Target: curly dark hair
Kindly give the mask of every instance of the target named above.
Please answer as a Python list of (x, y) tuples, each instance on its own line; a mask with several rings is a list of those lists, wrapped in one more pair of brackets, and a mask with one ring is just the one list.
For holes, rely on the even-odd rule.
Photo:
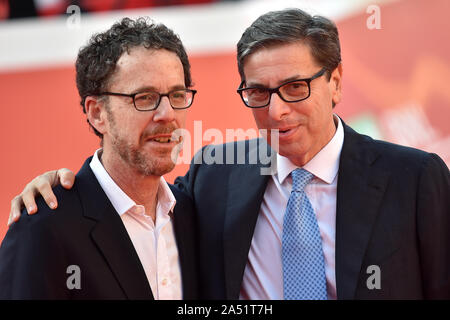
[[(150, 49), (164, 49), (176, 53), (180, 59), (183, 66), (185, 83), (186, 87), (191, 87), (192, 83), (190, 69), (190, 65), (186, 51), (179, 37), (173, 31), (162, 24), (155, 24), (150, 18), (139, 18), (135, 20), (128, 18), (123, 18), (122, 20), (114, 24), (111, 28), (104, 32), (93, 35), (86, 46), (82, 47), (79, 52), (76, 62), (76, 81), (79, 94), (81, 98), (81, 105), (85, 114), (85, 97), (98, 95), (102, 92), (107, 91), (108, 82), (115, 71), (117, 62), (124, 52), (129, 52), (132, 48), (140, 46)], [(100, 133), (90, 124), (93, 129), (95, 134), (102, 138), (102, 134)]]

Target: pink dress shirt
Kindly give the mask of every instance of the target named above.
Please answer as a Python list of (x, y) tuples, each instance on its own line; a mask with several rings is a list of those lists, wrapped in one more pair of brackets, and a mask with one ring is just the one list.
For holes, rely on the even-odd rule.
[(91, 169), (117, 212), (120, 216), (129, 235), (145, 272), (152, 291), (153, 295), (156, 300), (180, 300), (182, 297), (182, 291), (181, 274), (178, 253), (170, 214), (175, 205), (176, 201), (171, 191), (163, 177), (161, 177), (157, 195), (156, 218), (156, 224), (149, 215), (146, 215), (144, 206), (136, 204), (125, 192), (123, 192), (106, 171), (99, 159), (98, 154), (101, 149), (98, 149), (95, 153), (90, 164)]
[[(277, 154), (277, 169), (269, 181), (263, 198), (254, 233), (244, 274), (240, 295), (240, 299), (275, 299), (280, 300), (284, 298), (283, 289), (283, 278), (281, 252), (283, 219), (288, 200), (292, 189), (292, 179), (290, 173), (298, 167), (284, 157)], [(344, 139), (343, 125), (335, 114), (334, 118), (337, 128), (335, 134), (328, 144), (307, 163), (302, 167), (314, 175), (313, 180), (305, 187), (305, 191), (310, 201), (316, 215), (321, 235), (325, 261), (325, 268), (327, 284), (328, 299), (336, 299), (335, 254), (336, 193), (340, 155)]]

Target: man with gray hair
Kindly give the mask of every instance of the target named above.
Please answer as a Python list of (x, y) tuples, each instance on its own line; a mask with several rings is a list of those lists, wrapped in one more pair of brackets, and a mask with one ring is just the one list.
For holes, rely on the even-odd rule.
[[(240, 165), (206, 164), (193, 161), (187, 175), (177, 179), (176, 185), (193, 199), (196, 211), (201, 298), (217, 299), (450, 299), (450, 174), (444, 162), (435, 154), (376, 140), (353, 131), (333, 112), (341, 100), (343, 71), (338, 32), (334, 23), (323, 17), (310, 15), (299, 9), (287, 9), (263, 14), (245, 31), (238, 44), (238, 67), (242, 82), (238, 91), (246, 107), (251, 109), (258, 128), (268, 130), (266, 141), (278, 152), (273, 162), (268, 165), (274, 168), (272, 175), (261, 175), (262, 163)], [(13, 213), (24, 202), (28, 206), (39, 185), (47, 185), (57, 179), (57, 171), (35, 179), (12, 204)], [(195, 157), (210, 154), (223, 154), (225, 160), (231, 145), (205, 146)], [(258, 152), (250, 141), (243, 141), (246, 159)], [(71, 174), (64, 171), (63, 178), (73, 181)], [(44, 192), (46, 198), (55, 200), (51, 193)]]
[[(177, 181), (194, 197), (204, 194), (210, 195), (196, 202), (200, 260), (200, 289), (206, 297), (237, 299), (450, 299), (450, 175), (447, 167), (437, 155), (372, 139), (354, 132), (333, 111), (340, 101), (343, 71), (338, 30), (333, 22), (323, 17), (310, 15), (299, 9), (287, 9), (262, 15), (244, 32), (237, 46), (238, 67), (242, 82), (238, 91), (246, 107), (251, 109), (258, 128), (267, 130), (267, 142), (277, 148), (274, 172), (269, 177), (259, 174), (263, 164), (234, 166), (192, 164), (187, 175)], [(278, 131), (278, 141), (272, 142), (272, 131)], [(202, 152), (211, 154), (210, 148), (223, 148), (208, 146)], [(214, 186), (215, 181), (226, 181)]]

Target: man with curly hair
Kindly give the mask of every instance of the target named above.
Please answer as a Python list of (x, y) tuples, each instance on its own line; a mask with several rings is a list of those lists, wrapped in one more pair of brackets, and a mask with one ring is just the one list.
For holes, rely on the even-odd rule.
[(76, 63), (76, 80), (82, 107), (89, 124), (101, 139), (101, 148), (88, 158), (79, 172), (73, 189), (67, 190), (59, 187), (54, 190), (60, 200), (58, 210), (62, 214), (55, 214), (39, 199), (40, 214), (24, 217), (10, 228), (0, 248), (0, 299), (196, 299), (196, 262), (193, 258), (194, 239), (192, 210), (189, 198), (167, 184), (162, 176), (174, 168), (183, 137), (175, 134), (177, 130), (184, 128), (187, 109), (192, 104), (195, 90), (188, 89), (191, 85), (190, 65), (184, 48), (178, 36), (165, 26), (141, 19), (133, 20), (125, 18), (104, 32), (93, 36), (85, 47), (80, 50)]

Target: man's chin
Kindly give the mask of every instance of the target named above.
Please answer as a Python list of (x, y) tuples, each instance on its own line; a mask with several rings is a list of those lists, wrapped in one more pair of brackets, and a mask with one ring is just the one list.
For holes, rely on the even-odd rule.
[(146, 161), (146, 163), (141, 163), (138, 167), (139, 172), (144, 175), (149, 176), (162, 176), (170, 172), (174, 169), (175, 165), (171, 159), (170, 160), (170, 156), (168, 159), (153, 159), (149, 161)]
[(300, 156), (302, 152), (298, 147), (286, 144), (282, 144), (277, 146), (277, 153), (282, 156), (287, 158), (296, 157)]
[(165, 166), (161, 166), (157, 168), (153, 171), (157, 172), (153, 175), (162, 176), (166, 174), (169, 173), (174, 169), (175, 165), (175, 164), (172, 163), (172, 164)]

